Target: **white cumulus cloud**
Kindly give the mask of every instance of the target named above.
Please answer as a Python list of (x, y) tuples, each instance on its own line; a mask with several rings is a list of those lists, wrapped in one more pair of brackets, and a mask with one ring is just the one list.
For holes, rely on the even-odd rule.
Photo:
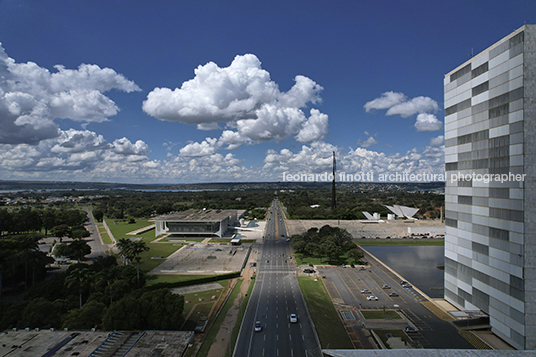
[(440, 136), (435, 137), (431, 139), (430, 138), (429, 146), (436, 147), (438, 147), (444, 144), (445, 140), (443, 135), (438, 135)]
[(443, 128), (443, 122), (437, 119), (436, 115), (426, 113), (422, 113), (417, 116), (417, 117), (416, 121), (414, 125), (417, 131), (435, 131), (442, 130)]
[(187, 145), (180, 149), (180, 155), (184, 157), (200, 157), (212, 155), (216, 153), (218, 141), (217, 139), (208, 137), (200, 143), (196, 142), (193, 142)]
[(82, 64), (76, 70), (68, 69), (60, 65), (55, 66), (55, 72), (51, 72), (47, 69), (39, 66), (35, 62), (16, 63), (14, 59), (8, 57), (0, 43), (0, 125), (2, 129), (0, 133), (0, 144), (20, 144), (24, 143), (35, 145), (41, 141), (58, 137), (61, 133), (58, 126), (53, 120), (67, 118), (78, 121), (89, 122), (101, 122), (116, 114), (119, 110), (115, 103), (108, 97), (104, 93), (113, 89), (129, 92), (141, 90), (134, 82), (128, 80), (122, 75), (109, 68), (101, 68), (96, 65)]
[(393, 106), (401, 103), (406, 100), (406, 96), (402, 93), (389, 91), (382, 94), (382, 96), (366, 103), (364, 107), (367, 113), (375, 110), (387, 109)]
[(195, 124), (199, 130), (218, 130), (220, 121), (227, 124), (227, 129), (222, 132), (221, 143), (227, 145), (226, 149), (234, 149), (245, 143), (252, 144), (265, 141), (282, 141), (293, 136), (301, 143), (318, 141), (326, 135), (328, 127), (328, 116), (313, 108), (308, 117), (303, 110), (307, 105), (319, 103), (322, 87), (309, 78), (301, 75), (296, 75), (294, 85), (286, 92), (280, 91), (278, 85), (270, 79), (270, 74), (262, 68), (259, 59), (253, 54), (237, 55), (228, 67), (220, 67), (212, 62), (196, 67), (194, 78), (183, 83), (179, 89), (157, 88), (150, 92), (143, 104), (143, 110), (150, 115), (162, 120), (181, 122), (185, 124)]
[(149, 151), (147, 144), (140, 140), (133, 144), (126, 138), (115, 140), (113, 144), (109, 144), (102, 136), (91, 131), (70, 129), (65, 131), (60, 131), (58, 137), (50, 139), (41, 140), (37, 145), (23, 144), (0, 144), (0, 171), (3, 169), (26, 175), (27, 173), (42, 172), (42, 179), (46, 178), (47, 173), (63, 176), (66, 172), (78, 172), (79, 180), (88, 180), (87, 175), (81, 175), (80, 172), (97, 172), (116, 162), (125, 165), (130, 162), (142, 163), (149, 161), (146, 155)]
[(439, 108), (437, 102), (431, 98), (427, 97), (420, 96), (412, 99), (408, 101), (403, 102), (390, 107), (387, 111), (386, 115), (395, 115), (397, 114), (403, 117), (408, 117), (415, 114), (419, 113), (423, 113), (433, 111), (437, 111)]
[(433, 114), (439, 110), (438, 102), (429, 97), (421, 96), (409, 99), (402, 93), (398, 93), (390, 91), (382, 94), (382, 96), (366, 103), (364, 107), (367, 113), (376, 109), (387, 109), (386, 115), (399, 115), (405, 118), (417, 114), (417, 118), (414, 125), (417, 131), (434, 131), (439, 130), (443, 127), (443, 123)]

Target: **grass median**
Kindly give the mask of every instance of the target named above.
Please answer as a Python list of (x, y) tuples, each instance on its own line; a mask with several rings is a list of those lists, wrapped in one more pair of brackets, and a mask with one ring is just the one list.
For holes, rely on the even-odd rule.
[(299, 277), (298, 280), (310, 314), (316, 329), (322, 348), (339, 349), (353, 349), (354, 347), (340, 319), (339, 314), (335, 308), (321, 279), (315, 280), (309, 277)]

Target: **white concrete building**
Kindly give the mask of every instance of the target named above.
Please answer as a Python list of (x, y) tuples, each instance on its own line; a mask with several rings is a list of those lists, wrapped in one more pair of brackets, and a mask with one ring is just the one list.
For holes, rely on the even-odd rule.
[[(239, 219), (237, 215), (237, 210), (197, 210), (191, 209), (186, 211), (160, 216), (155, 219), (155, 232), (156, 236), (163, 234), (174, 234), (188, 236), (192, 236), (206, 237), (215, 236), (222, 237), (231, 231), (233, 227), (240, 226)], [(239, 211), (243, 214), (245, 211)]]
[(525, 25), (447, 74), (444, 79), (445, 109), (445, 159), (447, 175), (445, 212), (446, 224), (445, 253), (445, 298), (461, 310), (481, 310), (489, 314), (493, 332), (518, 349), (536, 349), (536, 164), (535, 136), (536, 132), (536, 25)]

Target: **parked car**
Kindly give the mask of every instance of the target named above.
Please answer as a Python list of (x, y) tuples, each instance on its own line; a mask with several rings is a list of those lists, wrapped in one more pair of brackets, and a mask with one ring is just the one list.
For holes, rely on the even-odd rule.
[(374, 296), (370, 295), (372, 296), (367, 296), (367, 300), (370, 301), (377, 301), (378, 299), (378, 297)]
[(388, 294), (390, 297), (397, 297), (400, 295), (396, 294), (398, 293), (392, 292)]
[(368, 289), (362, 289), (361, 292), (363, 294), (370, 293), (372, 292)]
[(415, 328), (408, 326), (403, 330), (407, 333), (410, 333), (417, 332), (417, 330)]
[(289, 319), (291, 323), (297, 323), (298, 319), (296, 314), (290, 314), (290, 315)]
[(404, 283), (403, 285), (402, 283), (402, 287), (407, 288), (411, 288), (412, 286), (412, 285), (408, 283)]
[(255, 324), (254, 331), (256, 332), (260, 332), (262, 330), (262, 326), (260, 321), (256, 321)]
[(382, 285), (382, 289), (389, 289), (392, 287), (388, 286), (390, 285), (384, 284)]

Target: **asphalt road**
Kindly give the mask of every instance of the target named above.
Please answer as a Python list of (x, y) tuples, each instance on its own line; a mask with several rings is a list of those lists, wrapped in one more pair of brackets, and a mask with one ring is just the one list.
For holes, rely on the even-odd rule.
[(87, 213), (88, 219), (84, 225), (86, 229), (90, 232), (90, 236), (84, 239), (91, 247), (91, 253), (85, 257), (91, 259), (101, 256), (106, 256), (105, 250), (110, 249), (105, 245), (103, 245), (99, 237), (97, 232), (98, 228), (91, 212), (93, 210), (85, 207), (83, 208)]
[[(286, 240), (287, 234), (279, 202), (276, 199), (270, 209), (264, 239), (259, 251), (257, 262), (258, 275), (242, 324), (233, 356), (249, 356), (253, 357), (268, 356), (292, 357), (299, 356), (320, 356), (320, 351), (315, 332), (311, 321), (295, 274), (296, 268), (294, 259), (290, 256), (291, 252), (290, 245)], [(296, 314), (299, 319), (296, 323), (290, 323), (290, 314)], [(254, 328), (256, 320), (261, 323), (261, 331), (256, 332)]]

